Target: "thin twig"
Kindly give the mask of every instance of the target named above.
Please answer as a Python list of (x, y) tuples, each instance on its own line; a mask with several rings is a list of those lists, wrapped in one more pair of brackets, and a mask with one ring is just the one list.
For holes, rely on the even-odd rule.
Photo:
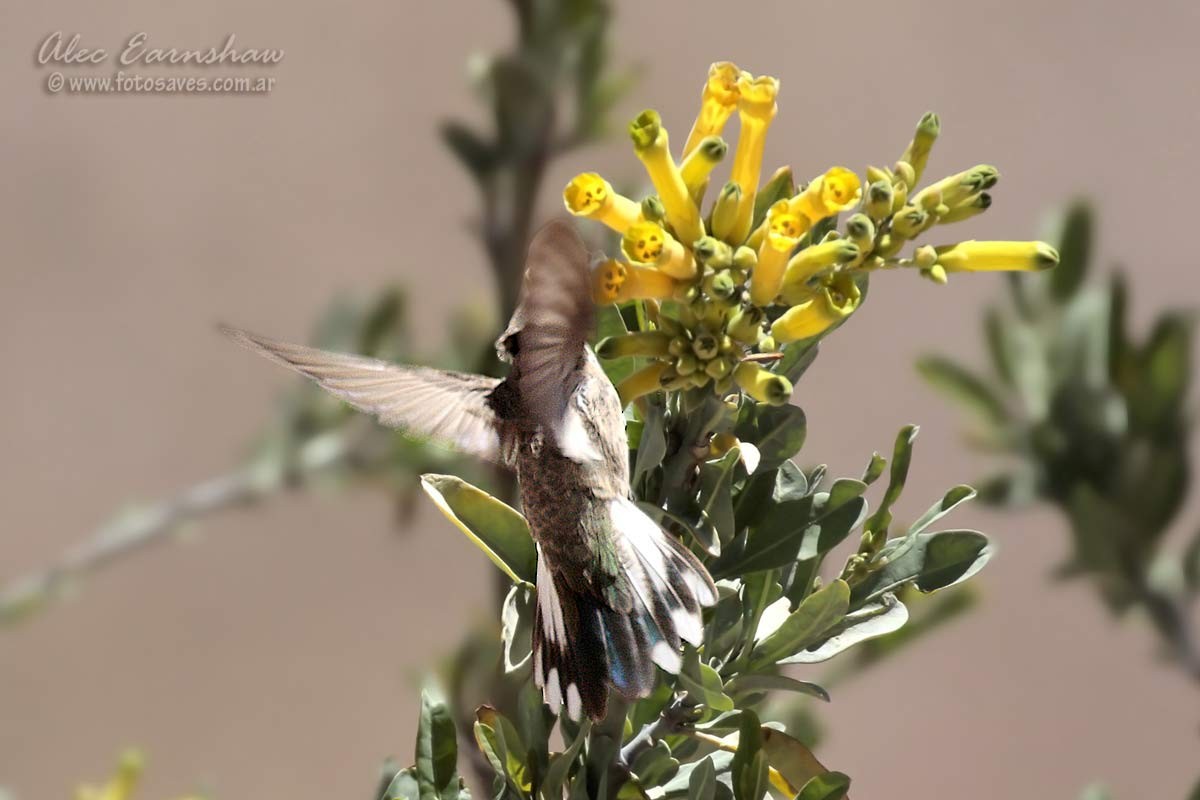
[[(218, 511), (261, 501), (288, 485), (288, 476), (284, 470), (259, 461), (229, 473), (194, 485), (173, 496), (132, 512), (119, 515), (99, 528), (90, 536), (66, 552), (51, 566), (13, 580), (0, 590), (0, 624), (13, 623), (38, 608), (63, 596), (70, 587), (115, 559), (166, 540), (186, 523)], [(344, 429), (312, 439), (298, 452), (294, 477), (306, 478), (352, 460), (353, 443)]]

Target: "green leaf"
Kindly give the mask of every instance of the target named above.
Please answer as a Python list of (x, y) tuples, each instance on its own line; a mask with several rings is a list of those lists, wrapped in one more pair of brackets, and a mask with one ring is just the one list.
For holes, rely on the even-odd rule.
[(741, 712), (740, 731), (736, 750), (731, 765), (732, 777), (735, 800), (761, 800), (766, 793), (768, 781), (768, 765), (765, 753), (762, 753), (762, 733), (758, 717), (752, 710), (746, 709)]
[(795, 800), (843, 800), (847, 795), (851, 780), (848, 776), (839, 772), (829, 772), (825, 774), (813, 777), (805, 784), (800, 793), (796, 796)]
[(680, 684), (694, 700), (718, 712), (734, 710), (734, 702), (725, 694), (721, 678), (715, 669), (699, 661), (697, 651), (689, 646), (684, 653), (684, 663), (679, 675)]
[(1001, 398), (985, 381), (958, 364), (939, 356), (925, 356), (917, 360), (917, 370), (930, 385), (986, 422), (993, 425), (1003, 424), (1007, 418), (1007, 412)]
[(783, 356), (773, 369), (775, 373), (784, 375), (795, 385), (815, 360), (819, 352), (819, 342), (815, 340), (808, 340), (803, 342), (797, 342), (786, 347), (783, 352)]
[(821, 640), (823, 634), (843, 619), (849, 609), (850, 589), (846, 582), (838, 579), (810, 594), (780, 627), (755, 646), (751, 658), (751, 669), (756, 670), (788, 657)]
[(577, 759), (590, 730), (590, 725), (583, 725), (578, 732), (566, 750), (551, 757), (548, 768), (539, 788), (540, 793), (544, 800), (561, 800), (563, 787), (569, 775), (570, 769)]
[(643, 424), (642, 433), (637, 446), (637, 453), (631, 478), (632, 485), (636, 486), (646, 473), (662, 464), (667, 452), (667, 441), (665, 431), (664, 409), (658, 402), (649, 402)]
[(859, 643), (895, 632), (905, 625), (909, 617), (908, 608), (891, 594), (884, 594), (879, 602), (866, 605), (846, 615), (844, 619), (827, 633), (827, 639), (814, 649), (801, 651), (778, 663), (785, 664), (802, 663), (806, 664), (823, 662)]
[(791, 167), (783, 167), (775, 172), (768, 181), (761, 186), (755, 196), (754, 209), (750, 230), (754, 230), (763, 222), (770, 207), (779, 200), (794, 197), (796, 189)]
[(793, 795), (813, 777), (826, 774), (828, 770), (820, 763), (807, 746), (797, 739), (782, 731), (764, 727), (762, 731), (763, 749), (767, 754), (770, 763), (789, 785)]
[(666, 742), (660, 740), (651, 747), (639, 754), (631, 767), (632, 771), (643, 789), (654, 787), (666, 783), (679, 771), (679, 761), (673, 757), (671, 749)]
[(501, 634), (504, 647), (504, 661), (506, 673), (512, 673), (522, 668), (530, 661), (532, 644), (531, 639), (532, 629), (534, 592), (522, 584), (514, 584), (510, 589), (504, 602), (501, 615), (502, 629)]
[(451, 713), (438, 692), (430, 687), (422, 691), (420, 716), (416, 744), (416, 778), (420, 800), (451, 800), (458, 797), (459, 790), (459, 778), (456, 770), (457, 758), (457, 746), (456, 731)]
[(480, 489), (454, 476), (431, 474), (421, 476), (422, 487), (442, 513), (514, 581), (534, 584), (536, 572), (536, 550), (524, 517), (509, 506)]
[(503, 767), (503, 774), (509, 785), (523, 796), (527, 796), (532, 787), (532, 777), (529, 770), (526, 749), (518, 732), (512, 722), (490, 706), (485, 705), (476, 710), (477, 725), (482, 726), (485, 732), (491, 732), (489, 742)]
[(695, 527), (706, 531), (702, 538), (706, 541), (714, 539), (723, 544), (730, 541), (734, 534), (734, 516), (731, 491), (731, 487), (740, 457), (740, 447), (734, 446), (718, 460), (705, 462), (700, 466), (699, 485), (699, 520)]
[(953, 585), (969, 578), (979, 571), (991, 557), (992, 549), (986, 537), (977, 531), (967, 530), (954, 530), (930, 533), (923, 533), (892, 540), (883, 548), (878, 557), (884, 566), (872, 572), (853, 589), (852, 608), (860, 608), (864, 603), (881, 598), (886, 592), (894, 592), (906, 583), (914, 583), (921, 592), (930, 592)]
[(861, 481), (868, 486), (874, 483), (882, 474), (887, 464), (887, 460), (876, 451), (872, 456), (871, 460), (865, 470)]
[(1083, 283), (1086, 276), (1091, 257), (1091, 249), (1093, 238), (1093, 212), (1089, 205), (1083, 202), (1076, 202), (1067, 209), (1063, 216), (1057, 238), (1060, 259), (1058, 265), (1049, 271), (1048, 278), (1053, 296), (1061, 303), (1075, 294)]
[(830, 698), (828, 693), (823, 687), (811, 682), (799, 680), (782, 675), (760, 674), (747, 674), (739, 674), (726, 684), (726, 692), (731, 695), (776, 691), (792, 692), (813, 697), (829, 702)]
[(891, 509), (902, 493), (906, 482), (912, 456), (912, 446), (920, 427), (913, 425), (905, 425), (898, 433), (894, 445), (888, 486), (878, 509), (864, 525), (865, 530), (875, 532), (888, 530), (892, 520)]
[[(735, 754), (725, 751), (716, 751), (702, 760), (681, 765), (679, 772), (665, 785), (651, 789), (648, 793), (653, 800), (661, 800), (661, 798), (688, 796), (691, 800), (689, 793), (691, 779), (696, 770), (704, 768), (700, 766), (705, 761), (711, 761), (715, 773), (719, 774), (729, 771)], [(717, 800), (720, 800), (720, 789), (717, 788)]]
[(712, 758), (706, 757), (700, 761), (692, 771), (688, 782), (688, 795), (691, 800), (715, 800), (716, 773)]
[(420, 800), (420, 791), (417, 781), (415, 767), (409, 767), (396, 773), (383, 793), (381, 800)]
[(976, 496), (976, 491), (971, 487), (964, 484), (951, 488), (938, 503), (933, 506), (909, 528), (909, 533), (920, 533), (959, 505), (970, 500)]
[(805, 561), (822, 556), (844, 541), (849, 533), (861, 525), (867, 513), (867, 502), (860, 496), (853, 496), (845, 499), (840, 504), (836, 503), (832, 495), (824, 496), (820, 494), (815, 497), (813, 509), (814, 517), (812, 524), (806, 529), (798, 554), (800, 560)]
[(759, 404), (747, 404), (744, 420), (735, 427), (735, 434), (740, 440), (752, 443), (759, 449), (761, 458), (758, 471), (774, 470), (801, 450), (806, 437), (806, 421), (804, 413), (799, 407), (790, 405), (774, 406)]

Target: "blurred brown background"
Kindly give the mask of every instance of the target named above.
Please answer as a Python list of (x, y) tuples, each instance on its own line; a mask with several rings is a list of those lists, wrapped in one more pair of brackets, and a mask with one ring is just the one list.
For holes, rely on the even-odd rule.
[[(5, 369), (0, 580), (44, 564), (128, 500), (156, 498), (228, 467), (290, 377), (222, 341), (213, 324), (226, 319), (283, 337), (302, 338), (333, 293), (403, 280), (414, 292), (422, 347), (438, 346), (445, 312), (486, 292), (482, 254), (463, 224), (474, 210), (474, 191), (433, 135), (437, 119), (476, 112), (464, 75), (468, 55), (503, 45), (512, 29), (502, 2), (316, 4), (15, 2), (0, 11), (0, 108), (5, 156), (0, 201), (0, 355)], [(216, 797), (365, 798), (384, 755), (410, 758), (418, 671), (457, 642), (465, 627), (486, 617), (492, 566), (432, 512), (398, 536), (383, 496), (363, 491), (282, 499), (261, 511), (214, 517), (186, 544), (147, 551), (108, 570), (72, 601), (0, 635), (0, 782), (23, 800), (65, 797), (78, 779), (106, 775), (123, 744), (141, 744), (151, 757), (145, 799), (207, 787)], [(991, 162), (1004, 171), (993, 210), (961, 230), (966, 238), (1035, 238), (1047, 208), (1079, 192), (1099, 200), (1102, 262), (1135, 266), (1136, 319), (1158, 306), (1198, 300), (1191, 200), (1200, 181), (1195, 94), (1197, 6), (1152, 0), (1111, 15), (1091, 2), (926, 2), (617, 3), (617, 57), (648, 67), (619, 118), (653, 103), (680, 135), (688, 129), (708, 62), (724, 58), (782, 79), (781, 110), (768, 144), (767, 165), (792, 163), (802, 177), (835, 163), (856, 167), (895, 160), (921, 111), (936, 109), (944, 122), (930, 174)], [(1066, 552), (1065, 530), (1053, 515), (996, 516), (971, 508), (956, 520), (995, 533), (1001, 552), (982, 575), (982, 609), (836, 695), (823, 715), (833, 735), (821, 758), (855, 777), (855, 797), (1072, 798), (1091, 779), (1105, 779), (1122, 798), (1180, 798), (1197, 775), (1199, 695), (1181, 676), (1155, 663), (1147, 627), (1112, 625), (1086, 585), (1052, 586), (1046, 575)], [(877, 282), (866, 310), (830, 340), (797, 394), (811, 421), (804, 459), (853, 474), (909, 420), (923, 425), (903, 514), (914, 515), (951, 483), (977, 477), (984, 462), (962, 452), (959, 420), (913, 376), (912, 358), (930, 348), (975, 358), (978, 308), (1002, 288), (999, 277), (956, 278), (945, 289), (899, 274)], [(86, 45), (115, 49), (137, 30), (159, 46), (210, 47), (234, 32), (241, 46), (285, 49), (281, 65), (239, 70), (278, 78), (270, 96), (48, 96), (33, 50), (53, 30), (82, 33)], [(557, 166), (543, 200), (546, 215), (557, 212), (557, 189), (578, 169), (636, 178), (637, 164), (622, 138)], [(107, 67), (66, 67), (67, 74), (107, 74)], [(211, 74), (178, 66), (166, 74)]]

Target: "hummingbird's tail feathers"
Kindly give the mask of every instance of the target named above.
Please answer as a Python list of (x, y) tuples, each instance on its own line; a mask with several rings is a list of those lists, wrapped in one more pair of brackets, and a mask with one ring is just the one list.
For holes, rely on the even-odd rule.
[(535, 685), (542, 689), (544, 700), (556, 715), (565, 706), (571, 719), (580, 720), (583, 713), (593, 720), (601, 720), (606, 714), (608, 691), (608, 662), (600, 603), (597, 598), (573, 592), (563, 581), (557, 579), (539, 548), (536, 587), (537, 598), (533, 634), (533, 674)]
[(655, 666), (675, 675), (682, 666), (680, 651), (684, 640), (698, 646), (703, 638), (702, 608), (716, 603), (717, 591), (705, 568), (691, 552), (669, 535), (631, 501), (623, 498), (610, 501), (611, 527), (620, 567), (611, 591), (576, 591), (557, 575), (539, 548), (533, 655), (534, 680), (555, 714), (565, 705), (570, 716), (577, 720), (581, 711), (596, 721), (604, 717), (609, 682), (627, 699), (649, 696), (655, 685)]
[(503, 464), (511, 459), (510, 448), (502, 443), (493, 394), (501, 382), (495, 378), (385, 362), (374, 358), (330, 352), (262, 337), (239, 329), (222, 326), (221, 331), (235, 341), (277, 363), (311, 378), (327, 391), (358, 409), (376, 416), (381, 423), (465, 453)]

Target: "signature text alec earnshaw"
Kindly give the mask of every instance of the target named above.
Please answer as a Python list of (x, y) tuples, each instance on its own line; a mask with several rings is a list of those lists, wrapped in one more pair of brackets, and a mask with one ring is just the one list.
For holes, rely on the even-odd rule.
[[(129, 37), (117, 55), (118, 63), (124, 66), (169, 64), (212, 65), (274, 65), (283, 59), (284, 51), (280, 49), (239, 49), (235, 47), (235, 35), (229, 34), (221, 46), (202, 49), (188, 49), (151, 47), (147, 43), (148, 35), (144, 32), (138, 32)], [(109, 51), (102, 48), (83, 47), (79, 33), (67, 38), (60, 30), (46, 37), (37, 51), (37, 60), (40, 65), (55, 63), (65, 65), (101, 64), (109, 60)]]

